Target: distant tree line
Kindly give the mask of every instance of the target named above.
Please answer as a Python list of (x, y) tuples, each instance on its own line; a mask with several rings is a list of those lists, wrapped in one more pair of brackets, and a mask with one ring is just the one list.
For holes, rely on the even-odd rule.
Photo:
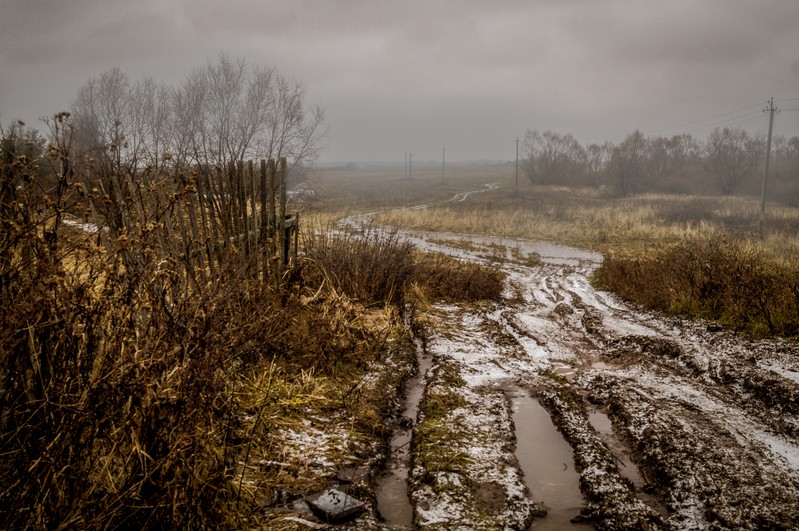
[[(741, 128), (715, 128), (703, 142), (688, 134), (648, 137), (638, 130), (631, 133), (617, 145), (608, 142), (583, 146), (570, 134), (532, 130), (526, 132), (520, 157), (523, 171), (531, 183), (576, 186), (593, 186), (617, 195), (648, 192), (699, 194), (718, 193), (727, 195), (759, 192), (767, 142), (762, 134), (751, 134)], [(772, 184), (771, 188), (785, 200), (799, 203), (799, 136), (790, 137), (776, 136), (772, 140), (770, 179)]]

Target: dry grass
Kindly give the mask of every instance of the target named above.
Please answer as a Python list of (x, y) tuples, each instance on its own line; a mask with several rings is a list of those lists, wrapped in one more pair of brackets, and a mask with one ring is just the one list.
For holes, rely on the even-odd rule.
[(316, 283), (324, 283), (345, 294), (368, 305), (391, 303), (400, 308), (411, 296), (428, 300), (443, 300), (453, 302), (469, 302), (501, 299), (504, 276), (496, 267), (458, 260), (441, 254), (416, 252), (411, 244), (397, 236), (396, 232), (367, 228), (361, 235), (331, 231), (306, 231), (305, 244), (306, 266), (302, 276)]
[[(773, 204), (767, 207), (765, 242), (757, 238), (760, 201), (749, 197), (693, 196), (650, 194), (621, 198), (604, 197), (598, 190), (522, 186), (519, 197), (515, 197), (508, 179), (496, 192), (474, 195), (464, 202), (432, 204), (426, 209), (391, 209), (375, 218), (380, 223), (397, 227), (458, 233), (550, 240), (600, 250), (608, 258), (598, 277), (604, 287), (617, 291), (626, 298), (668, 311), (717, 319), (729, 325), (758, 335), (771, 334), (794, 336), (799, 328), (795, 281), (799, 267), (799, 209)], [(486, 181), (464, 180), (462, 184), (475, 190)]]
[(610, 255), (631, 256), (674, 244), (686, 238), (723, 233), (759, 249), (766, 257), (784, 264), (796, 263), (799, 252), (799, 241), (795, 236), (799, 228), (799, 209), (769, 204), (767, 214), (767, 238), (763, 244), (756, 239), (760, 203), (753, 198), (729, 197), (704, 197), (647, 195), (624, 198), (603, 198), (596, 191), (540, 188), (517, 199), (509, 196), (507, 190), (475, 196), (466, 202), (418, 210), (394, 210), (380, 215), (377, 220), (388, 225), (408, 228), (556, 241), (598, 250)]
[(757, 336), (774, 335), (794, 338), (799, 332), (799, 271), (794, 267), (786, 267), (765, 258), (760, 250), (750, 245), (718, 236), (702, 236), (688, 239), (666, 249), (636, 258), (607, 258), (594, 279), (600, 287), (612, 290), (625, 298), (663, 311), (717, 320), (724, 324)]
[[(330, 483), (339, 467), (374, 463), (387, 436), (386, 419), (397, 409), (397, 394), (412, 365), (413, 348), (408, 344), (400, 310), (409, 298), (469, 299), (495, 295), (501, 280), (494, 271), (439, 258), (421, 257), (390, 233), (375, 232), (364, 236), (308, 233), (303, 261), (281, 289), (254, 279), (238, 255), (220, 263), (212, 282), (180, 287), (179, 265), (156, 257), (145, 226), (120, 235), (111, 247), (98, 245), (97, 238), (71, 226), (52, 224), (58, 205), (79, 217), (77, 189), (71, 185), (45, 197), (33, 173), (18, 165), (2, 168), (0, 290), (4, 311), (0, 317), (0, 503), (3, 528), (114, 527), (147, 528), (234, 528), (262, 526), (270, 518), (257, 509), (274, 502), (277, 492), (307, 493)], [(315, 442), (310, 456), (306, 441)]]

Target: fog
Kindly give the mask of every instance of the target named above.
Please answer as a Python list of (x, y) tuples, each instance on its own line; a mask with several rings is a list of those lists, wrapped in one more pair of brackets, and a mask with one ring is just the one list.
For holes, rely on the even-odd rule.
[(734, 125), (760, 132), (768, 127), (767, 115), (759, 112), (771, 96), (783, 111), (775, 121), (774, 135), (799, 135), (799, 5), (795, 0), (630, 2), (618, 0), (514, 1), (498, 4), (473, 1), (401, 2), (335, 1), (322, 2), (231, 0), (222, 4), (208, 0), (142, 0), (135, 2), (88, 0), (4, 0), (0, 22), (0, 125), (18, 118), (35, 127), (39, 118), (68, 108), (84, 81), (118, 65), (134, 80), (146, 75), (174, 85), (223, 51), (250, 64), (271, 66), (306, 83), (310, 99), (326, 108), (327, 139), (320, 162), (395, 161), (402, 165), (405, 152), (413, 152), (415, 161), (439, 160), (444, 147), (449, 161), (513, 159), (516, 139), (528, 129), (551, 130), (573, 134), (581, 143), (619, 141), (636, 128), (647, 134), (667, 135), (688, 132), (702, 138), (717, 125)]

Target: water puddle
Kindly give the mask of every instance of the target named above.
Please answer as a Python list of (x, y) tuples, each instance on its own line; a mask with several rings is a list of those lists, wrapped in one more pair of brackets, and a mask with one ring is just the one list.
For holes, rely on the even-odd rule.
[(604, 412), (597, 410), (589, 412), (588, 420), (612, 453), (617, 463), (620, 474), (632, 482), (634, 486), (639, 499), (657, 511), (664, 517), (668, 517), (668, 512), (665, 506), (655, 497), (643, 491), (647, 482), (631, 458), (629, 447), (615, 436), (610, 419)]
[(537, 256), (542, 262), (553, 265), (566, 266), (578, 266), (582, 264), (589, 264), (594, 266), (602, 262), (602, 256), (594, 252), (549, 242), (496, 237), (486, 237), (477, 235), (446, 232), (435, 232), (400, 230), (404, 237), (420, 249), (438, 251), (464, 259), (474, 259), (479, 257), (484, 251), (477, 252), (431, 242), (427, 240), (435, 240), (439, 242), (446, 240), (457, 242), (467, 239), (474, 244), (486, 247), (500, 248), (504, 247), (506, 251), (505, 258), (512, 261), (515, 253), (522, 256)]
[(615, 369), (613, 368), (615, 367), (605, 362), (599, 361), (593, 361), (591, 364), (591, 368), (602, 371)]
[(410, 420), (395, 431), (390, 442), (391, 453), (385, 475), (376, 479), (376, 496), (378, 511), (386, 523), (393, 526), (412, 528), (413, 520), (413, 508), (408, 495), (409, 454), (413, 425), (416, 421), (419, 407), (425, 387), (426, 374), (432, 365), (432, 357), (425, 353), (421, 340), (415, 339), (418, 364), (418, 372), (407, 382), (405, 387), (406, 401), (403, 417)]
[(577, 374), (577, 369), (565, 363), (561, 362), (552, 362), (552, 372), (557, 375), (561, 376), (567, 380), (572, 380)]
[(571, 519), (578, 515), (584, 503), (579, 487), (579, 474), (575, 471), (572, 449), (557, 430), (548, 413), (536, 400), (523, 391), (513, 391), (508, 393), (512, 401), (514, 422), (517, 442), (516, 455), (523, 473), (525, 482), (534, 500), (543, 503), (547, 510), (547, 516), (534, 521), (530, 529), (535, 530), (578, 529), (593, 529), (592, 525), (571, 523)]

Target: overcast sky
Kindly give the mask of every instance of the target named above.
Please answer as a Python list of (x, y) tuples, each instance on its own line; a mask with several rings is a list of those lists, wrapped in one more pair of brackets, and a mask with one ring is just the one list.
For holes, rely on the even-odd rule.
[(619, 141), (636, 128), (648, 134), (669, 135), (687, 131), (702, 139), (714, 125), (740, 125), (751, 130), (766, 130), (769, 118), (760, 111), (772, 95), (784, 112), (775, 119), (775, 134), (799, 135), (799, 18), (799, 0), (673, 0), (665, 1), (589, 0), (452, 1), (300, 0), (0, 0), (0, 123), (6, 126), (15, 118), (36, 126), (39, 117), (68, 109), (82, 83), (117, 65), (134, 80), (147, 76), (175, 85), (191, 71), (224, 52), (253, 64), (265, 64), (304, 81), (312, 100), (326, 108), (328, 135), (321, 162), (382, 160), (403, 162), (405, 151), (413, 152), (415, 161), (439, 160), (445, 146), (448, 160), (513, 159), (515, 152), (514, 139), (528, 128), (574, 134), (582, 143)]

